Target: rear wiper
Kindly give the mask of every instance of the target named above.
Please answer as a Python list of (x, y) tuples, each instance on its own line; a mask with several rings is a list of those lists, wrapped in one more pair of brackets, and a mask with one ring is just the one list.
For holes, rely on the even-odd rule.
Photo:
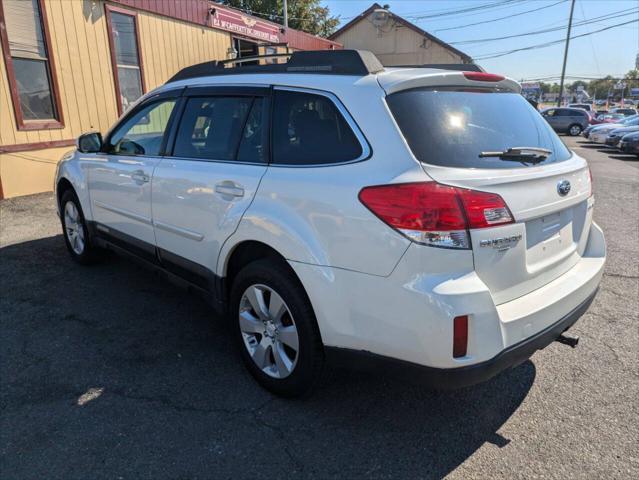
[(552, 151), (547, 149), (535, 147), (512, 147), (502, 151), (486, 151), (480, 152), (479, 156), (480, 158), (491, 157), (497, 157), (503, 160), (508, 160), (524, 162), (537, 163), (542, 161), (552, 154)]

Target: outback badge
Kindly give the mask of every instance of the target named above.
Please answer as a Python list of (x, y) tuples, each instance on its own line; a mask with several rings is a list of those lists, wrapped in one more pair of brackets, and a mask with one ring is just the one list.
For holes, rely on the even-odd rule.
[(557, 188), (558, 193), (562, 196), (566, 196), (570, 191), (571, 189), (571, 185), (569, 181), (567, 180), (563, 180), (558, 183)]
[(522, 239), (522, 234), (507, 236), (498, 238), (481, 240), (480, 243), (480, 247), (491, 247), (500, 250), (506, 250), (510, 248), (520, 240)]

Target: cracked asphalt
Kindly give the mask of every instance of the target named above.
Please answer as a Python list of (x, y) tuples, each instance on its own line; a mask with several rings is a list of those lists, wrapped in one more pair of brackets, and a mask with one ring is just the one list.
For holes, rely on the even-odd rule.
[(329, 371), (314, 396), (305, 400), (281, 400), (260, 389), (243, 369), (226, 325), (215, 318), (202, 299), (117, 256), (89, 269), (72, 263), (66, 253), (50, 193), (0, 201), (0, 479), (87, 479), (396, 478), (525, 478), (616, 479), (639, 478), (639, 323), (639, 161), (629, 156), (613, 155), (582, 140), (564, 137), (567, 143), (591, 162), (596, 195), (595, 218), (605, 231), (608, 244), (608, 261), (601, 289), (589, 311), (573, 329), (582, 338), (577, 350), (555, 343), (534, 355), (531, 360), (479, 386), (441, 394), (394, 378), (383, 372), (373, 376), (339, 370)]

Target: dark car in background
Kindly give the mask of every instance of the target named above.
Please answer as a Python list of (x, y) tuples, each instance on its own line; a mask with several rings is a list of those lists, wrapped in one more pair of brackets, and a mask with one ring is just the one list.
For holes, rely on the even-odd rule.
[(579, 108), (562, 108), (549, 108), (542, 111), (541, 114), (555, 131), (559, 133), (566, 133), (572, 136), (577, 136), (590, 125), (590, 116), (586, 110)]
[(628, 127), (623, 127), (615, 129), (609, 132), (605, 140), (605, 144), (610, 147), (617, 148), (621, 140), (625, 135), (637, 132), (639, 132), (639, 126), (630, 126)]
[(629, 116), (635, 115), (639, 112), (634, 108), (614, 108), (609, 112), (611, 113), (624, 114), (622, 115)]
[(623, 153), (634, 154), (639, 158), (639, 132), (635, 132), (624, 135), (618, 145), (619, 150)]

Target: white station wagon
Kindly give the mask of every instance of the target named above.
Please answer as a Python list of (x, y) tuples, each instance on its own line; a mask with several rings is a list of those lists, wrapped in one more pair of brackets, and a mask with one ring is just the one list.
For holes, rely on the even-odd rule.
[(56, 196), (66, 244), (73, 259), (83, 264), (93, 262), (104, 248), (126, 252), (199, 290), (232, 321), (242, 359), (259, 384), (278, 394), (290, 396), (308, 393), (328, 361), (404, 371), (435, 387), (456, 387), (480, 382), (524, 360), (556, 339), (574, 345), (577, 339), (563, 334), (587, 309), (598, 288), (607, 252), (602, 231), (592, 220), (594, 200), (587, 161), (569, 150), (522, 96), (517, 82), (470, 65), (384, 68), (369, 51), (294, 52), (286, 63), (243, 66), (230, 62), (208, 62), (183, 69), (164, 85), (141, 98), (104, 137), (91, 132), (79, 137), (77, 150), (66, 155), (57, 171)]

